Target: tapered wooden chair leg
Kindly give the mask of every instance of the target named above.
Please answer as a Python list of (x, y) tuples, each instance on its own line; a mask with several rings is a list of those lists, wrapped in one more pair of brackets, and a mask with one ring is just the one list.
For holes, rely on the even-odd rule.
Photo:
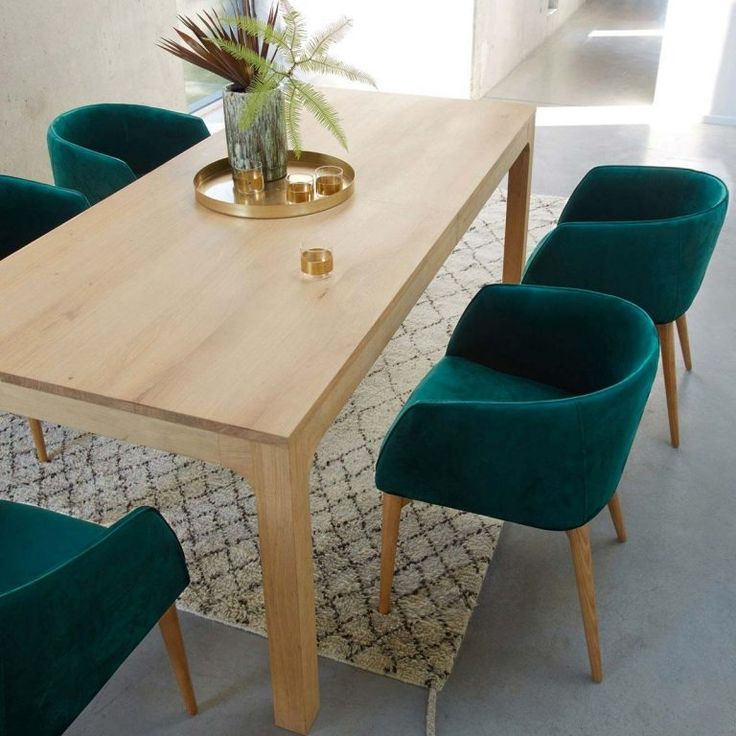
[(590, 663), (592, 679), (597, 683), (602, 681), (603, 677), (595, 597), (590, 541), (587, 525), (567, 532), (570, 544), (584, 626), (585, 635)]
[(621, 543), (626, 542), (627, 538), (622, 511), (621, 509), (620, 500), (617, 493), (614, 493), (608, 504), (609, 511), (615, 528), (618, 540)]
[(690, 345), (689, 340), (688, 327), (685, 313), (676, 320), (677, 329), (682, 353), (685, 366), (688, 371), (692, 371), (692, 365)]
[(391, 606), (391, 594), (394, 574), (396, 550), (398, 539), (401, 510), (406, 501), (401, 497), (384, 493), (383, 498), (381, 569), (379, 604), (379, 613), (389, 614)]
[(679, 428), (677, 386), (675, 367), (674, 346), (674, 323), (657, 325), (660, 341), (668, 414), (672, 447), (679, 448)]
[(188, 714), (192, 716), (197, 715), (198, 709), (189, 671), (186, 653), (181, 633), (177, 611), (173, 604), (162, 617), (159, 622), (159, 626), (180, 691), (185, 708)]
[(36, 449), (37, 458), (41, 462), (46, 463), (49, 461), (46, 448), (42, 425), (38, 419), (28, 418), (28, 423)]

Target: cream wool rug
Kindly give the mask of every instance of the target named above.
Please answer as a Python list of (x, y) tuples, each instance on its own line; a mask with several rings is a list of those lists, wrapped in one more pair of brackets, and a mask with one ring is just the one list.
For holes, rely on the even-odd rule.
[[(501, 522), (415, 502), (404, 510), (398, 551), (392, 613), (385, 617), (376, 612), (379, 577), (381, 499), (373, 484), (375, 460), (384, 433), (413, 388), (442, 354), (458, 317), (481, 285), (500, 280), (505, 211), (505, 198), (498, 192), (488, 203), (371, 370), (320, 445), (311, 478), (319, 654), (435, 691), (440, 690), (451, 672), (500, 532)], [(30, 503), (98, 522), (112, 522), (132, 508), (146, 503), (160, 509), (179, 537), (188, 561), (192, 581), (181, 602), (184, 609), (264, 635), (265, 624), (254, 497), (244, 481), (228, 470), (191, 459), (51, 425), (45, 427), (51, 463), (38, 464), (24, 419), (0, 414), (0, 497)], [(532, 197), (529, 251), (554, 223), (564, 202), (560, 198)]]

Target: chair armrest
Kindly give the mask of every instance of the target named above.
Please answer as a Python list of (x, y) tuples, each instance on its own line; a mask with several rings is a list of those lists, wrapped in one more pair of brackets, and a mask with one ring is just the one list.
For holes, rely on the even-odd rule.
[(0, 219), (3, 223), (3, 233), (0, 239), (0, 259), (33, 241), (90, 207), (88, 200), (79, 192), (42, 183), (6, 176), (0, 176)]
[(376, 467), (376, 485), (381, 490), (401, 496), (542, 528), (567, 529), (587, 522), (581, 430), (576, 399), (510, 404), (490, 402), (419, 402), (408, 405), (399, 415), (384, 440)]
[(55, 185), (82, 192), (93, 205), (136, 180), (136, 176), (128, 164), (119, 158), (97, 152), (63, 139), (51, 127), (47, 134), (47, 142)]

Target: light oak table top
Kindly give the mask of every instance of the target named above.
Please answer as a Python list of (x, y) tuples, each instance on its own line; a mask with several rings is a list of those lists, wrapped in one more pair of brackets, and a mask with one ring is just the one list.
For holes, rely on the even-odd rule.
[[(507, 102), (453, 100), (350, 91), (328, 92), (343, 118), (352, 149), (346, 154), (314, 122), (306, 122), (304, 137), (311, 149), (344, 157), (356, 169), (355, 196), (335, 209), (305, 217), (282, 220), (246, 220), (218, 214), (195, 204), (192, 180), (198, 169), (226, 154), (223, 133), (211, 137), (0, 263), (0, 409), (226, 465), (247, 478), (255, 491), (276, 725), (307, 734), (319, 708), (308, 468), (318, 442), (503, 177), (509, 173), (503, 280), (519, 281), (525, 256), (534, 120), (534, 108)], [(332, 248), (335, 260), (334, 274), (325, 281), (304, 281), (299, 272), (299, 244)]]
[[(312, 413), (406, 287), (438, 241), (458, 242), (470, 218), (463, 212), (492, 172), (497, 180), (510, 168), (503, 152), (533, 117), (533, 107), (490, 101), (476, 102), (334, 90), (330, 95), (342, 113), (352, 149), (343, 154), (322, 130), (310, 124), (304, 134), (311, 148), (344, 156), (357, 171), (355, 197), (334, 210), (302, 218), (263, 221), (232, 218), (208, 211), (193, 202), (192, 176), (201, 166), (225, 154), (224, 133), (216, 135), (2, 262), (0, 269), (3, 309), (0, 318), (0, 380), (181, 423), (251, 438), (290, 438)], [(311, 283), (300, 277), (298, 249), (301, 242), (332, 248), (336, 265), (331, 279)]]

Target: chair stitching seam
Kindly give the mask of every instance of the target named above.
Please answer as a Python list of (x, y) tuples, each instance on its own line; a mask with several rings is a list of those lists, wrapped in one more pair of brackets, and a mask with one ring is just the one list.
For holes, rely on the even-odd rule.
[(587, 520), (588, 513), (587, 474), (585, 444), (584, 440), (585, 436), (584, 425), (581, 411), (580, 404), (576, 404), (576, 409), (580, 438), (580, 443), (581, 461), (583, 472), (583, 505), (584, 515)]
[(684, 227), (678, 227), (677, 247), (678, 248), (677, 257), (678, 262), (677, 267), (676, 290), (676, 305), (678, 311), (681, 300), (681, 279), (683, 267), (683, 235)]

